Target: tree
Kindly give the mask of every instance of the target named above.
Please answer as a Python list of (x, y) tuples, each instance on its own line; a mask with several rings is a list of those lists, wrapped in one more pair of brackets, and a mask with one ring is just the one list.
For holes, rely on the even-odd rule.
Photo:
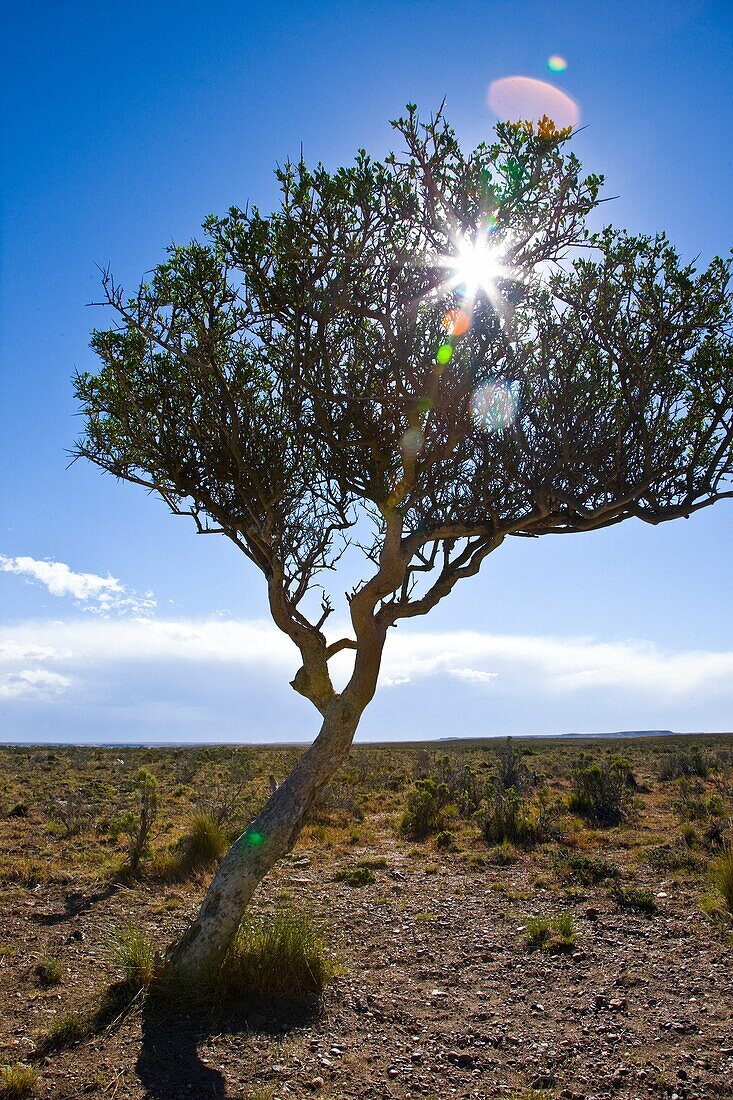
[[(104, 272), (104, 301), (117, 315), (112, 328), (92, 334), (100, 370), (75, 378), (86, 426), (75, 452), (118, 477), (159, 493), (174, 514), (192, 516), (199, 532), (225, 534), (264, 575), (273, 621), (296, 644), (303, 661), (291, 685), (317, 708), (321, 731), (259, 814), (225, 856), (193, 924), (168, 956), (174, 972), (191, 978), (220, 965), (252, 894), (269, 868), (293, 847), (311, 803), (347, 756), (359, 719), (375, 692), (387, 631), (402, 620), (428, 613), (508, 538), (597, 530), (633, 517), (652, 524), (686, 516), (732, 494), (733, 446), (730, 261), (715, 258), (701, 274), (681, 261), (665, 236), (636, 236), (608, 227), (591, 233), (587, 220), (600, 203), (601, 176), (586, 176), (552, 121), (498, 125), (495, 141), (464, 155), (442, 112), (423, 125), (413, 105), (394, 125), (407, 149), (380, 162), (360, 150), (352, 166), (334, 171), (288, 163), (278, 170), (281, 205), (267, 217), (254, 206), (205, 221), (205, 241), (173, 247), (132, 299)], [(347, 544), (365, 559), (364, 579), (347, 594), (350, 633), (329, 641), (323, 628), (335, 605), (322, 584)], [(353, 651), (353, 670), (342, 692), (333, 688), (328, 662), (343, 649)]]

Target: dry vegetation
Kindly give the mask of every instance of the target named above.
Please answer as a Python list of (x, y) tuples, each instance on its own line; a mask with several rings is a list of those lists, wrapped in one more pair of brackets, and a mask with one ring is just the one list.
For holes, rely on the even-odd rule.
[(733, 855), (733, 743), (729, 736), (594, 742), (525, 740), (358, 747), (313, 811), (295, 852), (267, 879), (217, 988), (185, 994), (164, 985), (158, 953), (195, 911), (207, 876), (233, 836), (250, 820), (296, 757), (291, 748), (0, 748), (0, 1096), (231, 1097), (254, 1098), (527, 1097), (655, 1097), (684, 1100), (733, 1096)]

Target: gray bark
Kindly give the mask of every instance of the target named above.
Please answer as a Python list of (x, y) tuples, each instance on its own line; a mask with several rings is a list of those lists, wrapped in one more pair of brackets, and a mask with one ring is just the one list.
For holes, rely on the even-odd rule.
[(301, 757), (287, 778), (272, 794), (264, 808), (227, 852), (207, 892), (197, 917), (177, 944), (169, 950), (167, 960), (173, 976), (188, 981), (196, 981), (216, 975), (236, 934), (247, 906), (258, 885), (275, 863), (294, 847), (308, 811), (314, 800), (346, 758), (363, 708), (355, 704), (344, 694), (333, 698), (327, 708), (318, 737)]

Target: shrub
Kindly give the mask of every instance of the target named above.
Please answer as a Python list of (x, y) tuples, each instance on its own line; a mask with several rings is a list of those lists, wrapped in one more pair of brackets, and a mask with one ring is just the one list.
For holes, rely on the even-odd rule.
[(496, 788), (491, 795), (482, 813), (481, 826), (483, 838), (489, 844), (501, 844), (507, 841), (528, 848), (549, 838), (549, 824), (545, 812), (533, 813), (518, 793)]
[(361, 887), (376, 882), (376, 877), (373, 869), (366, 866), (358, 866), (350, 868), (344, 868), (337, 871), (334, 877), (335, 881), (347, 883), (350, 887)]
[(696, 776), (702, 778), (706, 778), (710, 770), (709, 758), (697, 744), (686, 750), (680, 750), (669, 753), (662, 761), (659, 768), (659, 778), (664, 781), (668, 781), (683, 777)]
[(587, 855), (579, 852), (569, 852), (560, 855), (557, 862), (558, 871), (568, 873), (585, 885), (591, 885), (610, 879), (617, 879), (620, 875), (620, 870), (617, 865), (598, 856)]
[(129, 842), (129, 869), (131, 874), (138, 875), (141, 858), (149, 853), (149, 845), (159, 806), (159, 789), (157, 779), (149, 770), (142, 768), (137, 772), (134, 783), (136, 807), (129, 810), (116, 819), (112, 826), (112, 836), (125, 835)]
[(512, 738), (508, 737), (505, 742), (497, 751), (497, 780), (500, 788), (504, 790), (512, 790), (521, 791), (532, 784), (532, 776), (521, 758), (520, 754), (515, 751)]
[(400, 823), (400, 830), (403, 835), (416, 839), (444, 830), (451, 813), (450, 791), (447, 784), (430, 779), (418, 779), (407, 794), (407, 806)]
[(386, 868), (388, 865), (388, 861), (386, 856), (376, 856), (372, 857), (366, 857), (357, 861), (357, 867), (369, 868), (373, 870)]
[(725, 849), (721, 858), (716, 864), (713, 870), (713, 881), (719, 892), (722, 896), (731, 915), (733, 915), (733, 847), (729, 847)]
[(301, 997), (320, 993), (336, 970), (327, 954), (323, 941), (307, 913), (284, 910), (271, 917), (247, 917), (226, 960), (222, 973), (224, 987), (231, 996), (257, 996), (269, 999), (284, 997)]
[(470, 817), (479, 807), (483, 797), (485, 782), (470, 765), (458, 764), (446, 754), (436, 760), (435, 777), (437, 782), (444, 783), (448, 788), (450, 801), (455, 804), (459, 812), (466, 817)]
[(447, 849), (455, 846), (456, 834), (450, 830), (444, 830), (435, 835), (435, 844), (437, 848)]
[(46, 957), (39, 960), (34, 967), (34, 972), (40, 984), (45, 988), (49, 988), (60, 984), (63, 978), (63, 969), (57, 959)]
[(617, 757), (609, 762), (594, 763), (575, 769), (571, 779), (571, 794), (569, 800), (570, 809), (601, 824), (608, 825), (618, 824), (628, 815), (631, 799), (631, 789), (637, 785), (627, 760)]

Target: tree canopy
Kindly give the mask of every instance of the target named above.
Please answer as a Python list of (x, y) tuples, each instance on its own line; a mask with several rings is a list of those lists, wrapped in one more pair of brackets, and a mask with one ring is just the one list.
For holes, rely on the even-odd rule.
[[(716, 258), (702, 271), (682, 261), (665, 236), (634, 235), (609, 226), (592, 232), (588, 217), (599, 207), (602, 176), (583, 174), (568, 133), (548, 121), (498, 125), (495, 139), (465, 155), (441, 111), (424, 125), (412, 104), (394, 126), (405, 150), (376, 161), (361, 149), (350, 167), (333, 170), (299, 161), (277, 169), (281, 203), (268, 215), (251, 206), (206, 219), (203, 240), (173, 247), (131, 298), (104, 272), (105, 302), (115, 310), (116, 323), (92, 336), (100, 367), (75, 379), (87, 426), (76, 451), (115, 475), (157, 491), (176, 514), (192, 515), (199, 530), (223, 532), (265, 574), (274, 621), (298, 644), (304, 664), (293, 685), (324, 711), (333, 695), (325, 664), (336, 651), (359, 647), (359, 635), (429, 611), (507, 537), (591, 531), (634, 517), (652, 524), (688, 515), (733, 493), (733, 384), (731, 260)], [(355, 635), (327, 643), (323, 628), (334, 599), (323, 590), (320, 611), (307, 594), (322, 584), (346, 543), (356, 539), (367, 560), (363, 581), (348, 595)]]

